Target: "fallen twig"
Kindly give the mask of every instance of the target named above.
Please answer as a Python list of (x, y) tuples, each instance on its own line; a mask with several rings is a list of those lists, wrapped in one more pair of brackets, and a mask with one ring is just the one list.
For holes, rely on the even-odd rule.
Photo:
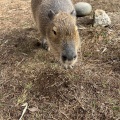
[(21, 106), (25, 106), (25, 107), (19, 120), (23, 120), (22, 119), (28, 107), (28, 103), (25, 103)]

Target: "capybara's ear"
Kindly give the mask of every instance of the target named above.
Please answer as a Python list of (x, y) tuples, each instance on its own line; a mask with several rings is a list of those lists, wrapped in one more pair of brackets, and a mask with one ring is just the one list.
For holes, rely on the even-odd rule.
[(71, 15), (76, 16), (76, 11), (74, 9), (71, 13)]
[(48, 14), (48, 16), (50, 19), (51, 21), (55, 15), (54, 11), (50, 10)]

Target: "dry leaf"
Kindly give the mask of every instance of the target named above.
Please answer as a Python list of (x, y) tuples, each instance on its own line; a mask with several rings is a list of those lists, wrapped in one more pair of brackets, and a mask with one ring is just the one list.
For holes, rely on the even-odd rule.
[(38, 111), (39, 109), (35, 107), (31, 108), (28, 108), (29, 111), (34, 112)]

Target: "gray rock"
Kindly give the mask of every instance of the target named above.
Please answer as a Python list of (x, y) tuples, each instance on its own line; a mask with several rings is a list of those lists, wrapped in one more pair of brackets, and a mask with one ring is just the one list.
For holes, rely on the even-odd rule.
[(94, 19), (93, 26), (104, 26), (102, 27), (109, 26), (111, 24), (111, 20), (107, 13), (103, 10), (99, 9), (98, 9), (96, 10), (95, 10), (93, 18)]
[(79, 3), (75, 4), (75, 8), (77, 15), (77, 17), (82, 17), (90, 14), (92, 10), (92, 6), (88, 3), (84, 2), (77, 2)]

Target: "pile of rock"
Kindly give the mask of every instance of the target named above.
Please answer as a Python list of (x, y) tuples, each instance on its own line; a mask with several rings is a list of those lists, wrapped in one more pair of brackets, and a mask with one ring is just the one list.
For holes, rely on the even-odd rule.
[(110, 25), (111, 24), (111, 20), (107, 13), (103, 10), (99, 9), (95, 10), (93, 18), (94, 22), (93, 20), (93, 26), (101, 26), (105, 27)]
[(79, 3), (75, 4), (75, 8), (77, 15), (77, 17), (82, 17), (90, 14), (92, 10), (92, 6), (88, 3), (84, 2), (77, 2)]
[[(94, 11), (93, 20), (93, 26), (101, 26), (105, 27), (110, 25), (111, 24), (111, 20), (107, 13), (103, 10), (99, 9), (98, 9)], [(92, 11), (92, 7), (89, 3), (83, 2), (79, 2), (75, 4), (75, 6), (77, 17), (81, 17), (85, 16), (90, 15)]]

